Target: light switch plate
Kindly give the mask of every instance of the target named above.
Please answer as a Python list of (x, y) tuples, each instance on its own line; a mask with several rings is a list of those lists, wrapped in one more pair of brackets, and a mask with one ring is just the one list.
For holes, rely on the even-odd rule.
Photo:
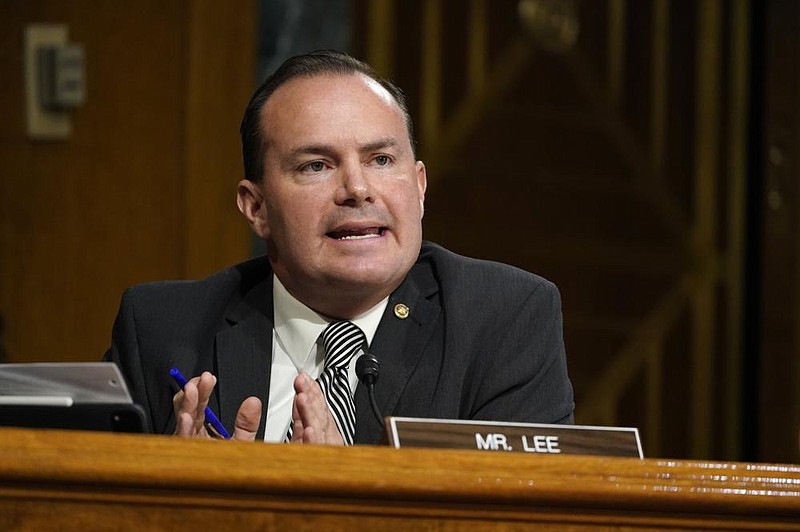
[(37, 49), (42, 46), (65, 45), (68, 41), (68, 27), (63, 24), (31, 24), (25, 28), (25, 44), (23, 52), (23, 59), (24, 75), (26, 82), (27, 130), (29, 138), (45, 140), (56, 140), (69, 138), (72, 132), (72, 124), (69, 112), (46, 110), (41, 103), (39, 80), (39, 70), (37, 66)]
[(82, 45), (76, 44), (70, 44), (58, 47), (52, 46), (42, 47), (38, 49), (39, 87), (41, 92), (40, 97), (40, 104), (46, 109), (52, 111), (63, 111), (72, 110), (82, 105), (85, 100), (84, 82), (85, 78), (84, 67), (84, 49)]

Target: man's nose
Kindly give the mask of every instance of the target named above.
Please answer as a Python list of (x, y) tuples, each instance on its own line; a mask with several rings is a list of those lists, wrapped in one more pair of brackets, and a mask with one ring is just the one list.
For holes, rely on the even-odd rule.
[(363, 166), (359, 163), (343, 164), (340, 171), (341, 178), (341, 185), (338, 190), (336, 200), (338, 204), (351, 204), (358, 205), (372, 200), (370, 187), (368, 177)]

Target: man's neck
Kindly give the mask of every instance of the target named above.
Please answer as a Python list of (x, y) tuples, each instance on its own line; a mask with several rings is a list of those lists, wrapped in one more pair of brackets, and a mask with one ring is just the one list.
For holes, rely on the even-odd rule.
[(287, 291), (296, 299), (311, 309), (328, 318), (336, 320), (350, 320), (364, 314), (379, 304), (391, 294), (396, 287), (389, 289), (365, 291), (362, 293), (357, 290), (342, 290), (328, 289), (324, 293), (299, 290), (286, 282), (278, 276)]
[[(332, 296), (324, 298), (310, 298), (311, 302), (304, 302), (308, 307), (328, 318), (336, 320), (351, 320), (362, 315), (380, 303), (390, 295), (391, 291), (384, 293), (372, 294), (368, 297), (354, 297), (353, 292), (344, 292), (336, 296)], [(297, 296), (293, 294), (298, 300), (304, 301)]]

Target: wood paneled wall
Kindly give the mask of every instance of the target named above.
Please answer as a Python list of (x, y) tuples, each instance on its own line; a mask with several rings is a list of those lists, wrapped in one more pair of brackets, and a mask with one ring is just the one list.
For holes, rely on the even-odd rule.
[[(761, 3), (744, 0), (600, 0), (553, 3), (533, 0), (359, 0), (361, 26), (380, 29), (355, 39), (358, 50), (406, 90), (429, 176), (424, 236), (463, 254), (507, 262), (551, 278), (561, 290), (568, 361), (576, 395), (576, 419), (579, 423), (639, 426), (647, 456), (798, 461), (800, 308), (796, 167), (794, 163), (800, 121), (796, 110), (799, 7), (792, 1)], [(760, 150), (747, 135), (763, 125), (747, 113), (751, 98), (766, 98), (770, 159), (768, 196), (781, 205), (759, 219), (749, 219), (745, 204), (754, 202), (749, 162)], [(761, 83), (749, 69), (765, 59), (752, 41), (753, 15), (768, 16), (767, 94), (750, 95), (751, 85)], [(764, 263), (752, 270), (757, 243), (747, 241), (763, 222)], [(749, 285), (763, 270), (764, 297)], [(748, 318), (764, 314), (762, 331)]]
[(758, 455), (785, 461), (800, 462), (800, 177), (800, 113), (796, 102), (800, 83), (800, 4), (790, 0), (768, 2), (764, 15), (764, 55), (760, 81), (763, 85), (763, 102), (759, 102), (763, 115), (763, 136), (756, 170), (761, 178), (756, 185), (757, 191), (753, 199), (760, 217), (757, 236), (758, 289), (754, 290), (753, 303), (760, 311), (758, 342), (749, 354), (748, 370), (758, 377), (756, 405), (750, 407), (757, 417), (757, 430), (750, 435)]
[[(105, 2), (97, 1), (13, 0), (0, 3), (0, 109), (4, 118), (0, 122), (0, 310), (5, 322), (7, 361), (98, 360), (109, 344), (111, 327), (122, 290), (133, 283), (159, 279), (200, 277), (249, 255), (248, 230), (235, 207), (235, 185), (242, 174), (237, 125), (254, 85), (256, 2), (250, 0), (227, 4), (210, 1), (168, 0)], [(66, 141), (34, 141), (27, 139), (22, 52), (25, 25), (44, 22), (68, 24), (70, 40), (86, 47), (87, 103), (73, 114), (73, 136)]]

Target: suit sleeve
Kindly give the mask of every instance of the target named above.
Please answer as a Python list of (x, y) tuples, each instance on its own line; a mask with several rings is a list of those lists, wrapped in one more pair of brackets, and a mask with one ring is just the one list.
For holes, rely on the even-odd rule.
[(483, 343), (480, 366), (477, 392), (470, 417), (477, 420), (498, 420), (535, 423), (572, 423), (574, 406), (572, 385), (568, 377), (565, 348), (563, 338), (560, 295), (554, 284), (541, 279), (533, 288), (528, 287), (528, 296), (520, 298), (509, 295), (510, 304), (505, 308), (499, 309), (490, 320), (491, 333), (482, 335), (486, 339)]
[(111, 347), (105, 353), (103, 360), (109, 362), (115, 362), (122, 372), (134, 402), (142, 407), (148, 414), (148, 426), (151, 432), (153, 431), (152, 422), (152, 414), (146, 390), (144, 375), (142, 368), (135, 318), (133, 299), (134, 288), (129, 288), (123, 295), (119, 310), (113, 326)]

